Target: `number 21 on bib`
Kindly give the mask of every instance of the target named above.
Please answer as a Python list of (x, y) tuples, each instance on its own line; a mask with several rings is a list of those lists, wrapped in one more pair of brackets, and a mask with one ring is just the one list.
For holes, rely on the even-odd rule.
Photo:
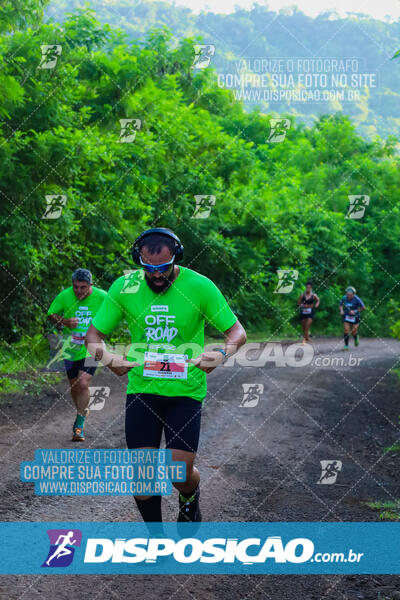
[(187, 379), (187, 370), (188, 366), (187, 359), (187, 355), (177, 354), (163, 353), (145, 352), (143, 372), (143, 376), (148, 377), (170, 379)]

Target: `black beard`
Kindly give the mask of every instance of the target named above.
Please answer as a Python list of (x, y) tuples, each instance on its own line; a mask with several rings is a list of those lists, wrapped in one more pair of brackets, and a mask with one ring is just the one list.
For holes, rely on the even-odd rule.
[(171, 285), (173, 281), (174, 277), (174, 270), (172, 270), (171, 274), (168, 276), (162, 276), (158, 278), (158, 280), (162, 280), (164, 284), (160, 285), (154, 285), (152, 279), (148, 277), (147, 272), (145, 275), (145, 279), (147, 283), (151, 290), (155, 292), (160, 294), (166, 291)]

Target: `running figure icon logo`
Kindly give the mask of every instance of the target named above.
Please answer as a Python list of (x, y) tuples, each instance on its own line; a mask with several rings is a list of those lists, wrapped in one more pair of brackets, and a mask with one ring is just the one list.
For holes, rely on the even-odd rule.
[(61, 54), (62, 50), (62, 45), (41, 45), (41, 52), (42, 54), (40, 63), (37, 68), (40, 69), (52, 69), (56, 66), (58, 59)]
[(202, 69), (207, 68), (210, 64), (211, 59), (215, 53), (215, 46), (210, 44), (206, 45), (195, 44), (193, 47), (195, 55), (191, 68), (196, 69)]
[(74, 556), (75, 548), (80, 546), (82, 538), (82, 534), (80, 530), (56, 529), (47, 530), (50, 543), (50, 547), (47, 558), (41, 566), (44, 567), (66, 567), (71, 564)]
[(371, 198), (367, 195), (349, 195), (349, 204), (348, 211), (345, 218), (350, 219), (360, 219), (364, 216), (365, 212), (366, 206), (368, 206)]
[(136, 132), (141, 129), (141, 119), (136, 119), (131, 118), (129, 119), (119, 119), (120, 126), (121, 128), (119, 138), (117, 141), (120, 143), (129, 143), (133, 142), (136, 138)]
[(270, 120), (270, 133), (268, 137), (267, 142), (278, 143), (284, 140), (286, 136), (287, 131), (291, 125), (291, 121), (286, 118), (274, 118)]
[(244, 395), (239, 407), (254, 407), (258, 404), (260, 396), (263, 392), (264, 388), (264, 384), (242, 384), (243, 391)]
[(140, 271), (138, 268), (133, 270), (124, 270), (124, 275), (125, 277), (123, 286), (120, 293), (128, 293), (132, 294), (138, 292), (140, 288), (141, 282), (144, 281), (144, 270)]
[(319, 480), (316, 484), (335, 484), (338, 474), (342, 468), (342, 462), (338, 460), (328, 461), (330, 460), (320, 460), (321, 468), (321, 475)]
[(90, 398), (88, 406), (88, 409), (93, 410), (102, 410), (105, 404), (105, 400), (109, 398), (110, 394), (110, 388), (105, 386), (90, 386), (89, 388)]
[(279, 278), (276, 289), (275, 288), (274, 293), (290, 293), (293, 289), (295, 282), (298, 277), (298, 270), (277, 270), (278, 278)]
[(193, 214), (191, 218), (208, 218), (211, 212), (212, 207), (215, 205), (216, 199), (216, 195), (195, 195), (196, 206)]
[(66, 205), (67, 197), (68, 196), (61, 194), (57, 195), (45, 195), (46, 203), (46, 208), (44, 213), (41, 219), (58, 219), (61, 215), (63, 208)]

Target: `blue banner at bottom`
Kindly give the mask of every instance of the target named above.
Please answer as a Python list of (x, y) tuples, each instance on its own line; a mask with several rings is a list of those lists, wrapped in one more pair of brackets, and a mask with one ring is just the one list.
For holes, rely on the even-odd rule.
[(7, 574), (268, 574), (400, 574), (400, 523), (360, 523), (272, 522), (206, 522), (199, 524), (180, 524), (174, 523), (148, 524), (132, 522), (2, 522), (0, 526), (1, 547), (0, 552), (0, 574)]

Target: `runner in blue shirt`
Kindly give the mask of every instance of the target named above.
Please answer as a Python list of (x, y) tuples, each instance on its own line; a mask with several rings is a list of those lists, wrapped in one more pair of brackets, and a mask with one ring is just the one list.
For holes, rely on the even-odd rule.
[(339, 305), (339, 310), (343, 320), (344, 328), (344, 350), (348, 350), (349, 338), (350, 330), (354, 338), (355, 347), (359, 345), (358, 329), (360, 321), (360, 312), (366, 309), (362, 300), (356, 295), (356, 291), (354, 287), (350, 286), (346, 290), (346, 294), (341, 299)]

